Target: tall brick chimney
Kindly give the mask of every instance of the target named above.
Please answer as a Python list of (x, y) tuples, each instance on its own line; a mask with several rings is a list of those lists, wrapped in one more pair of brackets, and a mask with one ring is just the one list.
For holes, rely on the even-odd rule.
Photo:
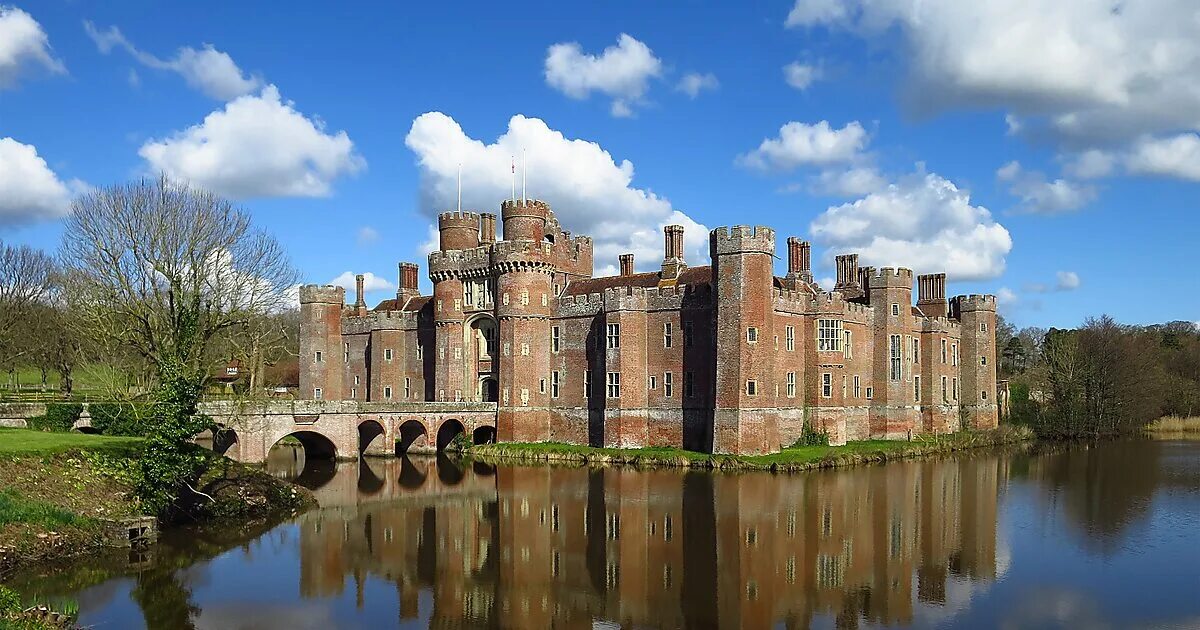
[(792, 290), (798, 290), (802, 284), (811, 284), (813, 280), (811, 269), (811, 244), (796, 237), (789, 237), (787, 241), (788, 263), (788, 273), (786, 277)]
[(419, 268), (417, 264), (409, 262), (401, 262), (399, 265), (399, 281), (397, 293), (397, 301), (401, 307), (410, 298), (419, 296), (420, 294), (418, 287), (418, 272)]
[(491, 243), (496, 241), (496, 215), (492, 213), (482, 213), (480, 216), (480, 243)]
[(364, 274), (358, 274), (355, 276), (356, 288), (356, 299), (354, 306), (357, 314), (361, 316), (366, 314), (365, 295), (364, 286), (365, 282), (365, 278)]
[(946, 317), (948, 313), (948, 307), (945, 295), (945, 289), (946, 273), (919, 275), (917, 280), (918, 286), (918, 297), (917, 306), (927, 317)]
[(619, 255), (620, 276), (631, 276), (634, 272), (634, 255), (631, 253), (628, 253)]
[(858, 254), (847, 254), (835, 256), (836, 276), (836, 282), (834, 290), (842, 293), (845, 298), (852, 299), (864, 296), (864, 291), (860, 281), (858, 263)]
[(661, 279), (676, 279), (686, 267), (684, 259), (684, 227), (680, 225), (666, 225), (664, 229), (664, 257), (661, 275)]

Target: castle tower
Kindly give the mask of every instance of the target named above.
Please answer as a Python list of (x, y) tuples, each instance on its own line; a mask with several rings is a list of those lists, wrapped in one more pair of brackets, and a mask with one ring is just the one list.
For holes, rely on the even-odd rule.
[(494, 244), (492, 252), (492, 267), (496, 275), (495, 311), (499, 330), (499, 396), (497, 422), (497, 437), (499, 441), (536, 442), (549, 440), (550, 364), (550, 303), (553, 298), (552, 280), (555, 269), (552, 259), (552, 244), (544, 241), (545, 220), (551, 210), (544, 202), (530, 200), (524, 203), (505, 201), (501, 207), (506, 241)]
[(779, 449), (775, 386), (777, 382), (775, 371), (776, 354), (774, 346), (773, 281), (774, 231), (764, 226), (736, 226), (713, 230), (709, 238), (715, 288), (715, 332), (717, 357), (714, 405), (713, 452), (752, 454), (773, 452)]
[(919, 425), (914, 403), (913, 380), (914, 372), (919, 373), (918, 366), (911, 362), (912, 332), (912, 297), (913, 275), (910, 269), (884, 267), (870, 278), (869, 286), (864, 288), (869, 294), (869, 301), (874, 311), (873, 345), (875, 361), (872, 381), (874, 389), (870, 421), (871, 437), (904, 438)]
[(345, 398), (343, 376), (341, 321), (345, 298), (345, 288), (334, 286), (305, 285), (300, 288), (300, 317), (299, 396), (303, 399), (341, 400)]
[(961, 320), (960, 396), (959, 401), (965, 420), (964, 428), (988, 429), (997, 427), (998, 411), (996, 396), (996, 306), (995, 297), (990, 295), (956, 296), (951, 303), (951, 315)]
[(680, 225), (666, 225), (664, 229), (664, 257), (661, 269), (661, 280), (676, 280), (686, 267), (684, 256), (684, 227)]
[(438, 216), (441, 251), (431, 253), (429, 259), (430, 277), (434, 284), (435, 360), (434, 398), (439, 401), (465, 400), (475, 385), (464, 382), (463, 360), (464, 348), (464, 295), (460, 269), (456, 263), (459, 252), (479, 247), (480, 214), (470, 212), (445, 212)]
[[(614, 287), (605, 290), (603, 295), (605, 324), (601, 341), (604, 345), (604, 373), (600, 386), (604, 388), (604, 446), (612, 448), (624, 448), (650, 445), (647, 379), (648, 375), (647, 362), (648, 341), (647, 336), (647, 301), (644, 288)], [(615, 374), (619, 379), (619, 396), (611, 396), (609, 378)], [(610, 339), (614, 331), (618, 341), (614, 344)]]

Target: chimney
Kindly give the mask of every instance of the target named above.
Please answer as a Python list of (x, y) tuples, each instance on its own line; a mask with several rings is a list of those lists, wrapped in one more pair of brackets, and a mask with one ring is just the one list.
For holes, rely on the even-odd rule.
[(840, 292), (847, 299), (861, 298), (865, 295), (860, 281), (857, 254), (837, 255), (835, 259), (836, 273), (836, 282), (834, 290)]
[(399, 265), (399, 284), (397, 292), (397, 298), (398, 306), (402, 307), (407, 300), (412, 297), (416, 297), (420, 295), (418, 287), (418, 264), (407, 262), (401, 262)]
[(664, 257), (661, 275), (661, 279), (677, 279), (686, 267), (683, 245), (684, 227), (680, 225), (666, 225), (664, 229)]
[(629, 276), (634, 273), (633, 269), (634, 255), (631, 253), (628, 253), (619, 255), (620, 273), (621, 276)]
[(364, 291), (365, 276), (362, 274), (358, 274), (355, 276), (356, 288), (356, 300), (354, 306), (358, 315), (365, 315), (366, 311)]
[(945, 296), (945, 287), (946, 273), (926, 274), (918, 276), (918, 296), (917, 307), (928, 317), (946, 317), (948, 313), (948, 308)]
[(495, 214), (489, 213), (482, 213), (480, 219), (480, 243), (493, 243), (496, 239), (496, 218)]
[(801, 284), (811, 284), (813, 280), (811, 269), (811, 246), (809, 242), (803, 241), (796, 237), (789, 237), (787, 242), (788, 250), (788, 273), (787, 278), (790, 282), (791, 290), (797, 290)]

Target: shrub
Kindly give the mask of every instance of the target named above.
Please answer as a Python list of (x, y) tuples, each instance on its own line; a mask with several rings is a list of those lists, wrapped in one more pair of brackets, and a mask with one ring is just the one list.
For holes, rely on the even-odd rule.
[(21, 601), (19, 595), (14, 591), (4, 586), (0, 586), (0, 617), (6, 614), (17, 613), (21, 611)]
[(144, 403), (119, 402), (89, 404), (89, 412), (92, 417), (92, 425), (96, 430), (105, 435), (140, 437), (145, 436), (147, 432), (147, 425), (152, 412), (152, 406)]
[(78, 403), (49, 403), (45, 415), (33, 417), (27, 420), (28, 427), (35, 430), (54, 432), (70, 432), (82, 413), (83, 406)]
[(827, 432), (815, 430), (809, 421), (805, 420), (802, 427), (802, 434), (793, 446), (829, 446), (829, 436)]

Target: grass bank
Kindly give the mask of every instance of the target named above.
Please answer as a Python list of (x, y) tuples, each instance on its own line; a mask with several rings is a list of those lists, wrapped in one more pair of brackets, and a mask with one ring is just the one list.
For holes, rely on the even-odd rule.
[(473, 446), (465, 451), (468, 456), (484, 460), (503, 460), (527, 462), (550, 462), (583, 465), (631, 465), (645, 467), (683, 467), (725, 470), (759, 470), (777, 472), (795, 472), (824, 468), (830, 468), (900, 459), (1022, 442), (1033, 439), (1033, 433), (1026, 428), (1005, 426), (995, 430), (964, 432), (946, 435), (916, 437), (911, 441), (873, 440), (850, 442), (843, 446), (796, 446), (786, 448), (779, 452), (760, 456), (714, 455), (672, 448), (648, 448), (634, 449), (598, 448), (557, 443), (502, 443)]
[(1200, 434), (1200, 417), (1190, 417), (1186, 418), (1175, 416), (1166, 416), (1151, 423), (1146, 427), (1148, 431), (1155, 433), (1195, 433)]
[[(135, 491), (141, 439), (67, 433), (55, 433), (18, 429), (0, 429), (0, 581), (21, 566), (59, 561), (108, 546), (112, 522), (141, 515), (143, 511)], [(310, 492), (274, 478), (265, 472), (205, 451), (207, 467), (195, 487), (200, 493), (187, 500), (179, 519), (184, 522), (227, 521), (237, 523), (283, 512), (290, 513), (313, 505)]]

